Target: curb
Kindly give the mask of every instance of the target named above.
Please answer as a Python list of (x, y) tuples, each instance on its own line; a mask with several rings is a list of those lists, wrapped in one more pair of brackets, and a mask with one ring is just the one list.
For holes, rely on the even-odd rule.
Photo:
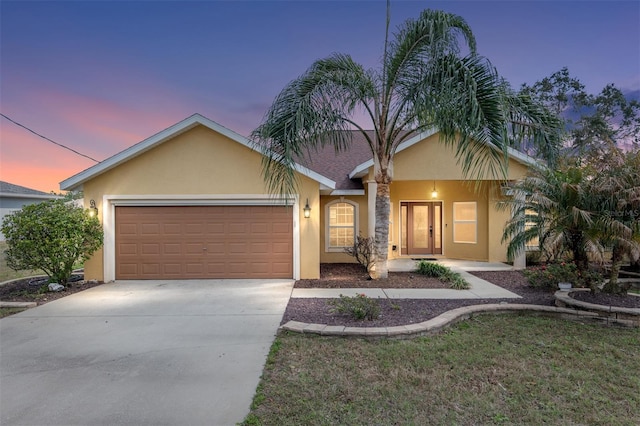
[(37, 306), (37, 302), (8, 302), (0, 301), (0, 308), (32, 308)]
[(576, 320), (599, 320), (604, 321), (608, 324), (612, 324), (636, 327), (640, 327), (640, 324), (632, 324), (628, 322), (609, 318), (604, 318), (593, 312), (560, 307), (524, 304), (482, 304), (453, 309), (427, 321), (402, 326), (384, 327), (356, 327), (332, 326), (321, 324), (313, 324), (294, 321), (290, 321), (280, 326), (279, 331), (288, 331), (306, 334), (317, 334), (325, 336), (354, 336), (370, 338), (375, 337), (406, 338), (435, 334), (456, 323), (478, 314), (489, 313), (501, 314), (506, 313), (529, 313), (558, 316), (565, 319)]

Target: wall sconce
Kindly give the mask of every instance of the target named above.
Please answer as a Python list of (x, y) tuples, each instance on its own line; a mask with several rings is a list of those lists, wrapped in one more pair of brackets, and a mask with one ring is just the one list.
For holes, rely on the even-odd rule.
[(303, 209), (304, 213), (304, 218), (310, 218), (310, 216), (311, 208), (310, 208), (308, 199), (307, 197), (306, 204)]
[(98, 215), (98, 209), (94, 200), (92, 199), (90, 200), (89, 215), (91, 217), (97, 217)]
[(435, 183), (435, 179), (433, 185), (433, 190), (431, 194), (433, 200), (434, 199), (438, 197), (438, 193), (436, 189)]

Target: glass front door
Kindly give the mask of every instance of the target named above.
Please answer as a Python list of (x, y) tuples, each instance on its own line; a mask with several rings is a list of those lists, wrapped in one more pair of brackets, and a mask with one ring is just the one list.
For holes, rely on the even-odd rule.
[(401, 255), (442, 254), (442, 202), (403, 202), (401, 205)]

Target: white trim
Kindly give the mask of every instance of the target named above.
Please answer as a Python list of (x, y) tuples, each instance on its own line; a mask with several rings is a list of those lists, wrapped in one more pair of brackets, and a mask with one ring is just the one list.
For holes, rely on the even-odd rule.
[[(355, 242), (355, 238), (357, 238), (359, 230), (359, 203), (348, 199), (340, 198), (331, 201), (325, 205), (325, 224), (324, 228), (325, 236), (325, 252), (344, 252), (344, 247), (338, 247), (330, 246), (330, 207), (335, 204), (340, 203), (344, 203), (352, 205), (354, 208), (354, 244)], [(345, 225), (344, 228), (348, 228)]]
[(63, 199), (63, 196), (52, 195), (46, 194), (42, 195), (38, 194), (28, 194), (8, 193), (0, 193), (0, 198), (5, 198), (28, 199), (42, 199), (46, 200)]
[(365, 195), (365, 190), (363, 189), (342, 190), (341, 190), (338, 189), (331, 192), (329, 195), (334, 196), (360, 196)]
[[(452, 239), (453, 243), (460, 244), (471, 244), (478, 245), (478, 201), (460, 201), (458, 202), (452, 202), (452, 224), (453, 228), (452, 233)], [(475, 224), (475, 241), (456, 241), (456, 223), (465, 224)], [(464, 204), (473, 204), (475, 207), (475, 220), (456, 220), (456, 205), (462, 205)]]
[[(395, 152), (397, 153), (402, 151), (431, 136), (437, 133), (437, 130), (433, 129), (430, 129), (419, 134), (405, 141), (398, 145)], [(349, 178), (351, 179), (364, 177), (367, 173), (368, 169), (374, 165), (373, 158), (355, 167), (353, 171), (349, 174)]]
[(170, 195), (103, 195), (101, 207), (104, 233), (103, 256), (103, 270), (105, 282), (115, 281), (115, 206), (185, 206), (208, 205), (212, 206), (225, 205), (287, 205), (292, 206), (293, 224), (293, 279), (300, 280), (300, 205), (298, 197), (274, 196), (259, 194), (233, 194), (229, 195), (225, 194), (193, 195), (174, 194)]
[[(131, 159), (151, 149), (160, 144), (185, 132), (199, 125), (202, 125), (239, 143), (250, 149), (260, 153), (249, 139), (199, 114), (193, 114), (193, 115), (146, 139), (83, 171), (61, 182), (59, 187), (63, 190), (73, 190), (81, 188), (83, 183)], [(294, 164), (294, 169), (299, 173), (334, 190), (336, 184), (331, 180), (298, 164)]]
[[(537, 160), (513, 148), (507, 147), (507, 156), (527, 166), (535, 167), (540, 164)], [(415, 136), (410, 139), (399, 144), (395, 152), (396, 154), (439, 132), (434, 129), (430, 129)], [(370, 168), (374, 166), (373, 158), (355, 167), (349, 174), (349, 179), (361, 178), (367, 175), (369, 167)], [(497, 148), (492, 147), (492, 148), (497, 150)]]

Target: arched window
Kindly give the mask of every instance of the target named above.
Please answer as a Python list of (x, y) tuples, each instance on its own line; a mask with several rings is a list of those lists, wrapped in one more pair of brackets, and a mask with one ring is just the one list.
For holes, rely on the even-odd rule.
[(343, 251), (345, 247), (349, 247), (353, 246), (357, 232), (357, 227), (358, 207), (357, 203), (347, 200), (336, 200), (326, 204), (326, 218), (325, 222), (326, 226), (325, 245), (326, 251)]

